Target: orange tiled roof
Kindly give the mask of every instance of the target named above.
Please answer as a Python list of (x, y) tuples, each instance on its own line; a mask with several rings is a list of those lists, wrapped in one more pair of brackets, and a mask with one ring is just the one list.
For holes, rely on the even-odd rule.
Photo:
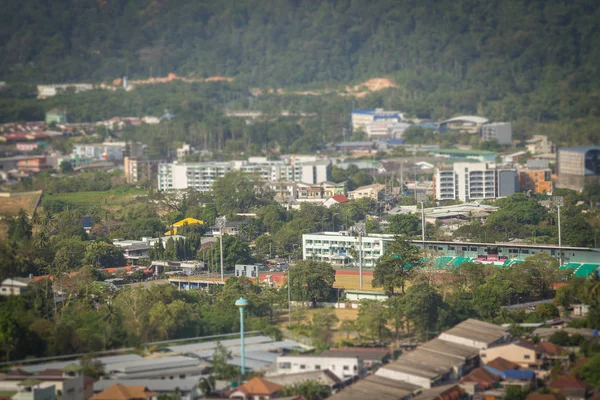
[(262, 378), (255, 377), (234, 390), (238, 390), (248, 395), (271, 395), (282, 389), (281, 385), (274, 383)]
[(492, 373), (484, 368), (481, 367), (474, 370), (470, 373), (461, 379), (460, 383), (467, 382), (474, 382), (484, 389), (492, 388), (494, 384), (500, 380), (500, 377)]
[(565, 376), (560, 376), (555, 379), (550, 383), (550, 387), (553, 389), (559, 390), (575, 388), (582, 388), (588, 390), (592, 388), (587, 383), (576, 378)]
[(541, 342), (537, 344), (537, 349), (538, 347), (539, 351), (545, 354), (553, 355), (560, 354), (564, 353), (564, 349), (560, 346), (557, 345), (550, 342)]
[(495, 369), (500, 371), (509, 370), (513, 370), (520, 369), (519, 365), (503, 358), (499, 357), (487, 363), (486, 366), (488, 366)]
[(145, 386), (127, 386), (120, 384), (115, 384), (101, 392), (92, 397), (91, 400), (127, 400), (150, 399), (156, 396), (157, 394), (148, 390)]

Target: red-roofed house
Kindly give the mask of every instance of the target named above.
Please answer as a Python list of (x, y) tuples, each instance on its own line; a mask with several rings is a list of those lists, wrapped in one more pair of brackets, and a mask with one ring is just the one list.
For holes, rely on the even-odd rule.
[(326, 200), (323, 204), (325, 207), (329, 208), (334, 205), (348, 202), (349, 200), (345, 195), (341, 194), (338, 194), (333, 196)]
[(277, 397), (278, 392), (283, 388), (282, 386), (274, 383), (262, 378), (255, 377), (231, 391), (228, 398), (233, 399), (254, 400), (256, 399), (269, 400)]
[(542, 355), (538, 348), (534, 345), (525, 341), (520, 340), (515, 342), (488, 348), (480, 351), (480, 357), (483, 363), (487, 364), (489, 360), (501, 357), (519, 365), (524, 368), (537, 367), (543, 364)]
[(468, 383), (473, 383), (477, 384), (477, 391), (482, 391), (492, 389), (500, 380), (500, 376), (496, 375), (489, 371), (484, 368), (480, 367), (472, 371), (467, 375), (463, 377), (460, 381), (461, 384), (464, 385)]
[(545, 394), (541, 393), (530, 393), (526, 398), (526, 400), (563, 400), (565, 399), (561, 397), (563, 396), (558, 396), (555, 394), (549, 393)]
[(492, 368), (500, 371), (511, 370), (515, 370), (520, 369), (520, 365), (500, 357), (498, 357), (487, 363), (486, 362), (486, 366), (488, 366)]
[(551, 381), (549, 386), (551, 389), (561, 391), (567, 389), (584, 389), (587, 391), (591, 391), (592, 387), (585, 382), (576, 378), (567, 376), (560, 376)]

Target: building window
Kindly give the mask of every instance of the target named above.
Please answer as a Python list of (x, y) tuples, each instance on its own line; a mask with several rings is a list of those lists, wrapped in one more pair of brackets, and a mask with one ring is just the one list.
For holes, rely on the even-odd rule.
[(486, 354), (485, 353), (481, 353), (480, 356), (482, 358), (486, 358)]
[(302, 370), (306, 369), (306, 365), (302, 364), (300, 364), (299, 368)]
[(279, 362), (278, 368), (283, 369), (291, 369), (291, 363), (289, 362), (281, 362), (280, 364)]
[(344, 372), (345, 371), (349, 370), (349, 366), (348, 365), (344, 365), (343, 368)]
[(322, 369), (321, 368), (321, 366), (319, 365), (315, 365), (315, 369), (318, 370)]
[(530, 355), (524, 355), (524, 359), (528, 360), (529, 358), (530, 360)]

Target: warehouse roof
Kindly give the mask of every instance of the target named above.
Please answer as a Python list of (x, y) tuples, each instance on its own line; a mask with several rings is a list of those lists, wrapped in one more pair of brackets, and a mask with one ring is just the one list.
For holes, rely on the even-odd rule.
[(467, 359), (478, 355), (479, 353), (478, 349), (472, 347), (459, 344), (436, 338), (420, 346), (421, 349), (424, 349), (430, 352), (454, 357), (463, 359)]
[(270, 381), (283, 386), (289, 386), (307, 381), (316, 381), (327, 386), (332, 387), (341, 383), (341, 381), (335, 374), (328, 370), (314, 370), (316, 371), (311, 371), (289, 374), (270, 375), (266, 377)]
[(381, 400), (399, 400), (415, 392), (420, 387), (404, 382), (390, 379), (375, 375), (372, 375), (351, 385), (329, 398), (333, 400), (362, 400), (371, 398)]
[(445, 124), (453, 122), (464, 122), (478, 124), (484, 124), (489, 122), (488, 118), (476, 116), (462, 115), (464, 116), (459, 116), (451, 118), (447, 120), (440, 122), (440, 124)]

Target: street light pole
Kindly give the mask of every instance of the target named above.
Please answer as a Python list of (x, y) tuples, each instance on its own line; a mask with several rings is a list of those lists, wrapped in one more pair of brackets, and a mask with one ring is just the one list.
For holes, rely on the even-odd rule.
[(248, 305), (248, 301), (241, 296), (235, 303), (236, 306), (239, 307), (240, 313), (240, 328), (241, 350), (241, 370), (242, 378), (245, 374), (245, 353), (244, 330), (244, 308)]
[(558, 236), (559, 258), (559, 267), (562, 266), (562, 249), (561, 226), (561, 214), (560, 210), (563, 205), (564, 207), (564, 197), (562, 196), (554, 196), (552, 199), (553, 203), (556, 205), (557, 209), (557, 214)]
[(362, 291), (363, 288), (362, 259), (362, 238), (366, 233), (366, 227), (364, 223), (360, 222), (355, 225), (351, 229), (354, 233), (358, 234), (359, 240), (359, 287)]
[(425, 228), (424, 207), (424, 203), (427, 199), (427, 195), (423, 193), (418, 193), (417, 197), (417, 201), (420, 202), (421, 206), (421, 214), (422, 234), (422, 238), (423, 252), (425, 249)]
[(224, 282), (224, 272), (223, 251), (223, 229), (226, 225), (227, 220), (225, 216), (224, 216), (217, 218), (217, 226), (219, 227), (220, 237), (220, 259), (221, 277), (221, 281)]
[(556, 208), (558, 212), (558, 267), (562, 266), (562, 234), (560, 228), (560, 208), (565, 205), (565, 198), (562, 196), (554, 196), (553, 198), (552, 196), (552, 201), (556, 206)]
[[(288, 257), (288, 269), (287, 274), (288, 282), (287, 280), (288, 292), (288, 325), (291, 325), (292, 321), (291, 316), (291, 281), (290, 277), (291, 267), (291, 257)], [(291, 253), (295, 253), (295, 248), (299, 246), (297, 244), (293, 244), (293, 252)]]

